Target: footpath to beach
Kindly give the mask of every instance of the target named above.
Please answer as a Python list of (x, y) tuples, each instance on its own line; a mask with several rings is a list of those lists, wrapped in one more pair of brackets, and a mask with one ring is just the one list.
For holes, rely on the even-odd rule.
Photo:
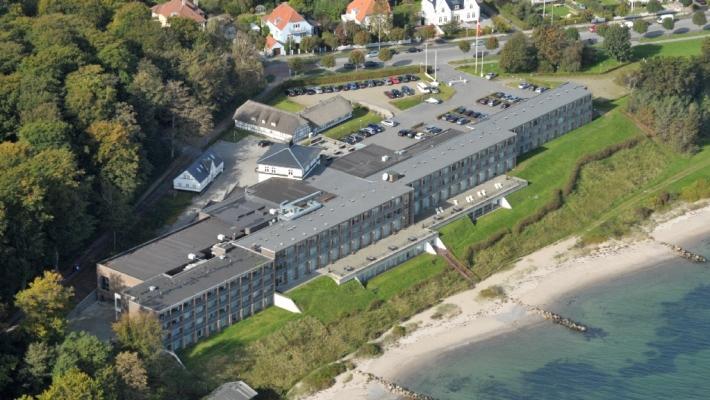
[[(687, 257), (682, 252), (687, 245), (703, 238), (710, 238), (710, 205), (705, 202), (703, 207), (692, 210), (680, 209), (669, 214), (653, 228), (648, 228), (648, 238), (608, 242), (591, 249), (575, 249), (576, 238), (571, 238), (542, 249), (521, 259), (513, 268), (499, 273), (478, 284), (476, 288), (448, 297), (443, 303), (456, 305), (462, 312), (448, 319), (431, 319), (435, 309), (431, 309), (414, 316), (403, 324), (415, 323), (420, 327), (390, 347), (379, 358), (357, 361), (357, 373), (348, 372), (340, 376), (333, 387), (310, 396), (309, 400), (352, 399), (391, 399), (402, 398), (391, 393), (381, 382), (396, 382), (397, 376), (404, 374), (408, 366), (419, 365), (425, 360), (447, 351), (514, 330), (531, 323), (539, 322), (544, 315), (540, 312), (531, 312), (532, 309), (545, 310), (557, 299), (591, 285), (633, 273), (660, 263)], [(499, 284), (505, 291), (506, 298), (487, 300), (480, 299), (480, 290)], [(372, 375), (381, 379), (371, 379)]]

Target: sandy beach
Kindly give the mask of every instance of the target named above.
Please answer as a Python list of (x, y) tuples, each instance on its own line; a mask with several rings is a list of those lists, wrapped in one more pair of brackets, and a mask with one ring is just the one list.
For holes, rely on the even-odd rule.
[[(431, 319), (435, 309), (428, 310), (414, 316), (403, 324), (417, 323), (419, 327), (412, 333), (399, 340), (397, 344), (388, 346), (380, 357), (368, 360), (356, 360), (356, 370), (341, 374), (333, 387), (310, 396), (310, 400), (345, 399), (396, 399), (381, 384), (368, 381), (359, 371), (371, 373), (393, 382), (412, 365), (435, 355), (517, 329), (528, 324), (540, 321), (541, 317), (530, 313), (511, 299), (516, 299), (527, 305), (545, 308), (557, 299), (585, 287), (630, 274), (679, 256), (660, 242), (665, 242), (684, 246), (699, 239), (710, 238), (710, 206), (705, 202), (703, 207), (690, 210), (686, 208), (678, 209), (659, 218), (653, 227), (647, 229), (647, 239), (639, 239), (607, 242), (592, 249), (576, 249), (576, 238), (568, 239), (542, 249), (521, 259), (513, 268), (499, 273), (479, 283), (475, 289), (459, 293), (444, 300), (443, 303), (454, 304), (461, 312), (451, 318)], [(480, 298), (479, 292), (494, 285), (504, 287), (508, 299), (486, 300)]]

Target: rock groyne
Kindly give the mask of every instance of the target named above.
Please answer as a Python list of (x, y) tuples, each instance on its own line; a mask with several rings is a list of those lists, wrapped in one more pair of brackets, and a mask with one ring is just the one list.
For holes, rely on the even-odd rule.
[(543, 319), (548, 320), (556, 324), (558, 324), (576, 332), (584, 333), (588, 331), (588, 327), (578, 322), (576, 322), (568, 318), (564, 317), (559, 314), (543, 309), (539, 307), (527, 305), (518, 299), (512, 299), (515, 303), (525, 308), (530, 312), (537, 314), (543, 317)]
[(688, 260), (695, 263), (706, 263), (707, 259), (703, 256), (698, 254), (693, 253), (677, 245), (665, 242), (659, 242), (663, 245), (668, 247), (679, 256)]
[(392, 394), (413, 400), (435, 400), (435, 398), (431, 396), (423, 394), (418, 393), (412, 390), (368, 372), (357, 370), (357, 372), (365, 376), (368, 381), (376, 381)]

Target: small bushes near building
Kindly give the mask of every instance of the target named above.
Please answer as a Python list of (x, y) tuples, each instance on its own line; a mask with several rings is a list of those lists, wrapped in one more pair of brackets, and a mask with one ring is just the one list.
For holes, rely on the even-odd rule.
[(690, 185), (684, 188), (680, 192), (679, 196), (683, 201), (690, 202), (694, 202), (706, 198), (710, 198), (710, 179), (706, 178), (700, 178)]
[(503, 299), (507, 296), (505, 291), (503, 287), (499, 285), (492, 285), (480, 291), (478, 296), (482, 299)]

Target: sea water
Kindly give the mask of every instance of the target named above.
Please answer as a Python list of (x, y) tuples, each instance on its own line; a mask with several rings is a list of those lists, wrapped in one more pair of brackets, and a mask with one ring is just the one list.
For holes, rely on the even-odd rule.
[[(594, 328), (591, 335), (582, 335), (546, 321), (484, 341), (453, 350), (411, 366), (406, 374), (397, 378), (398, 382), (415, 390), (442, 399), (710, 399), (710, 264), (693, 264), (679, 258), (670, 262), (654, 265), (648, 269), (591, 287), (560, 300), (547, 308)], [(710, 238), (702, 238), (686, 248), (710, 258)]]

